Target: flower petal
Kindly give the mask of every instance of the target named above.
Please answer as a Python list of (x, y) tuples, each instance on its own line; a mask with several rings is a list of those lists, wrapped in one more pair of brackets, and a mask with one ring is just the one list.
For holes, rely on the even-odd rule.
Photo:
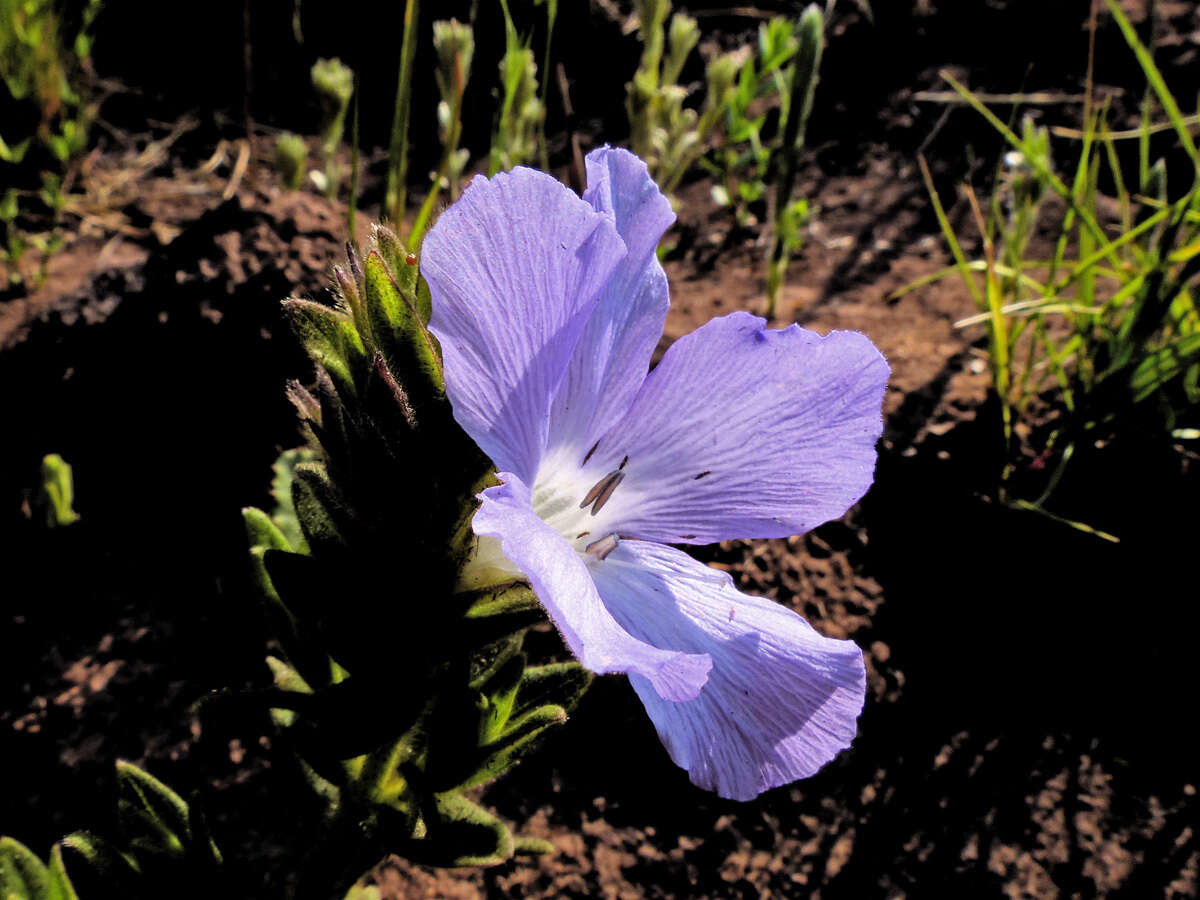
[(623, 259), (626, 250), (611, 221), (550, 176), (528, 169), (516, 169), (489, 180), (476, 176), (456, 203), (444, 212), (423, 242), (422, 264), (434, 304), (430, 328), (441, 343), (447, 388), (456, 419), (498, 467), (532, 480), (545, 447), (551, 403), (581, 332), (615, 266)]
[(627, 416), (602, 438), (593, 462), (599, 469), (614, 468), (627, 456), (619, 533), (669, 543), (709, 543), (731, 538), (776, 537), (800, 533), (840, 515), (864, 494), (873, 478), (876, 442), (882, 431), (881, 403), (890, 367), (865, 335), (837, 330), (824, 337), (795, 325), (767, 332), (764, 319), (740, 312), (711, 321), (673, 344), (646, 381)]
[(587, 564), (568, 542), (539, 518), (531, 508), (529, 488), (512, 473), (498, 473), (504, 484), (488, 489), (480, 495), (481, 505), (472, 522), (476, 535), (500, 538), (504, 554), (524, 575), (573, 654), (586, 668), (597, 673), (636, 673), (657, 692), (676, 701), (694, 698), (705, 684), (712, 661), (702, 653), (690, 653), (658, 648), (635, 638), (615, 621), (600, 599)]
[(564, 380), (555, 399), (549, 446), (570, 446), (582, 457), (601, 435), (628, 410), (649, 369), (650, 358), (662, 333), (669, 303), (667, 280), (655, 252), (663, 233), (676, 219), (669, 202), (652, 180), (643, 161), (627, 151), (606, 146), (587, 154), (588, 187), (582, 198), (612, 221), (628, 249), (627, 255), (616, 268), (584, 330)]
[(708, 653), (714, 664), (707, 683), (698, 697), (685, 703), (667, 700), (645, 679), (635, 674), (630, 678), (673, 761), (688, 771), (693, 783), (729, 799), (748, 800), (766, 790), (813, 774), (852, 742), (865, 696), (865, 668), (861, 651), (853, 642), (823, 637), (793, 611), (768, 599), (749, 596), (737, 591), (728, 575), (698, 563), (677, 549), (641, 541), (625, 541), (595, 569), (596, 584), (609, 611), (629, 633), (664, 649)]

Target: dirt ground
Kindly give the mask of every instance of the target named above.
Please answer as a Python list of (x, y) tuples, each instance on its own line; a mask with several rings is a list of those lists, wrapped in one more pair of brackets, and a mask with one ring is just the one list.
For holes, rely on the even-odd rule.
[[(875, 487), (843, 520), (787, 540), (732, 542), (697, 551), (710, 564), (730, 571), (743, 589), (791, 605), (825, 634), (855, 639), (868, 655), (870, 691), (856, 744), (815, 777), (740, 805), (695, 789), (670, 762), (626, 681), (599, 678), (568, 724), (511, 775), (482, 791), (482, 801), (525, 833), (549, 839), (558, 853), (485, 870), (432, 870), (389, 859), (373, 874), (384, 898), (569, 897), (1195, 897), (1200, 890), (1198, 774), (1186, 730), (1195, 669), (1194, 511), (1200, 498), (1196, 461), (1181, 449), (1136, 434), (1089, 452), (1061, 485), (1061, 512), (1119, 535), (1117, 545), (993, 503), (1001, 438), (979, 332), (953, 326), (975, 308), (953, 279), (891, 301), (892, 291), (949, 262), (915, 164), (916, 149), (948, 151), (968, 133), (911, 98), (933, 75), (886, 97), (886, 123), (850, 146), (817, 140), (800, 184), (816, 211), (806, 244), (791, 266), (778, 318), (821, 331), (856, 328), (872, 338), (893, 365)], [(131, 151), (97, 157), (93, 183), (124, 193), (119, 204), (98, 205), (37, 292), (0, 301), (0, 374), (8, 406), (0, 456), (7, 579), (0, 632), (0, 755), (11, 774), (0, 795), (0, 828), (42, 852), (69, 829), (107, 826), (114, 759), (129, 758), (203, 803), (236, 880), (254, 897), (280, 897), (314, 822), (289, 762), (271, 753), (271, 725), (252, 713), (207, 714), (192, 705), (210, 691), (265, 683), (266, 634), (246, 579), (239, 507), (264, 503), (271, 461), (297, 438), (282, 384), (308, 370), (278, 311), (286, 295), (319, 296), (345, 238), (345, 207), (276, 185), (265, 139), (244, 145), (162, 129)], [(714, 207), (703, 179), (683, 188), (668, 270), (673, 303), (662, 347), (716, 314), (763, 308), (763, 235)], [(41, 455), (54, 450), (74, 463), (81, 523), (61, 532), (39, 532), (20, 516)], [(1193, 54), (1186, 8), (1172, 18), (1179, 67)], [(949, 200), (962, 173), (949, 164), (936, 168)], [(137, 161), (157, 139), (162, 154)]]

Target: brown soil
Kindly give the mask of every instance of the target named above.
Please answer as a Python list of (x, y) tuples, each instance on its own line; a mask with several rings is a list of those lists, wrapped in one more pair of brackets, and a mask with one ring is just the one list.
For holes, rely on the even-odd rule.
[[(626, 682), (600, 678), (564, 730), (481, 799), (525, 833), (547, 838), (559, 852), (486, 870), (436, 871), (389, 859), (373, 874), (383, 897), (1195, 897), (1200, 890), (1196, 756), (1185, 735), (1198, 613), (1192, 600), (1197, 473), (1175, 449), (1132, 435), (1083, 458), (1059, 491), (1064, 512), (1121, 536), (1117, 546), (993, 503), (1000, 434), (978, 333), (952, 325), (975, 309), (954, 280), (889, 301), (891, 291), (948, 262), (910, 153), (870, 145), (850, 164), (831, 164), (819, 149), (801, 184), (818, 210), (806, 245), (792, 265), (778, 318), (820, 330), (861, 329), (879, 345), (893, 366), (876, 486), (848, 516), (801, 537), (704, 547), (698, 555), (733, 574), (742, 588), (791, 605), (824, 633), (856, 640), (868, 655), (871, 689), (856, 744), (816, 777), (739, 805), (695, 789), (670, 762)], [(209, 169), (146, 170), (120, 210), (128, 229), (81, 237), (54, 262), (46, 286), (0, 305), (0, 382), (10, 386), (6, 436), (0, 451), (4, 504), (26, 507), (40, 454), (57, 450), (75, 464), (81, 525), (51, 535), (3, 520), (15, 587), (5, 594), (0, 642), (0, 759), (21, 777), (0, 798), (0, 829), (41, 850), (72, 828), (107, 826), (113, 760), (128, 757), (203, 802), (234, 873), (254, 896), (280, 897), (313, 819), (288, 762), (271, 753), (271, 728), (259, 715), (191, 706), (209, 691), (264, 683), (265, 638), (244, 575), (238, 507), (264, 501), (270, 461), (296, 436), (282, 381), (307, 370), (278, 313), (279, 298), (319, 294), (345, 237), (344, 210), (307, 193), (283, 194), (260, 164), (235, 180), (236, 147)], [(673, 301), (663, 346), (714, 315), (762, 307), (762, 236), (734, 228), (699, 181), (682, 191), (678, 250), (667, 260)]]

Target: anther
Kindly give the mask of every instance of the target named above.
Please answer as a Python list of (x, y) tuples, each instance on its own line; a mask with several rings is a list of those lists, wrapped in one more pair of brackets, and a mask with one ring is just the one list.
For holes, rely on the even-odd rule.
[(625, 476), (620, 470), (608, 474), (591, 488), (580, 503), (579, 508), (585, 508), (592, 503), (591, 515), (595, 516), (606, 503)]
[(585, 548), (585, 552), (599, 560), (603, 560), (617, 548), (619, 541), (616, 534), (610, 534), (605, 537), (598, 540), (590, 544)]

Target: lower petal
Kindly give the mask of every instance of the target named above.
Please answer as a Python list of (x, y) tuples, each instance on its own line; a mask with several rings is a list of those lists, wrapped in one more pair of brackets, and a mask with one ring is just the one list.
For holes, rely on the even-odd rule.
[(515, 474), (498, 473), (503, 485), (490, 488), (480, 495), (481, 505), (472, 522), (477, 536), (499, 538), (504, 555), (522, 572), (573, 654), (586, 668), (597, 673), (626, 673), (642, 679), (655, 693), (681, 701), (696, 697), (706, 681), (712, 661), (702, 653), (663, 649), (638, 639), (618, 624), (601, 600), (587, 564), (571, 545), (533, 512), (529, 489)]
[(861, 651), (853, 642), (823, 637), (795, 612), (768, 599), (749, 596), (737, 591), (728, 575), (708, 567), (670, 547), (642, 541), (625, 541), (592, 572), (603, 600), (618, 623), (632, 635), (661, 648), (710, 655), (713, 669), (700, 695), (684, 703), (667, 699), (646, 679), (635, 674), (630, 678), (672, 759), (688, 772), (694, 783), (730, 799), (747, 800), (768, 789), (812, 775), (852, 742), (865, 696), (865, 668)]

